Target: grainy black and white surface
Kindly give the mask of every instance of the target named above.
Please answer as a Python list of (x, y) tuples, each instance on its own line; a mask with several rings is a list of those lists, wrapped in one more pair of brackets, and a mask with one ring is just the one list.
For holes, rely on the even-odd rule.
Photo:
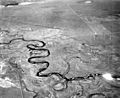
[[(0, 0), (0, 98), (120, 98), (120, 27), (120, 0)], [(109, 72), (112, 76), (110, 78)]]

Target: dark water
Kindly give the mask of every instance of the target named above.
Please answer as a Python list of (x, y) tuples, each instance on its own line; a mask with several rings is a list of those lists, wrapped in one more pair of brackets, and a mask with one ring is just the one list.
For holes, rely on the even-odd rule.
[(19, 5), (19, 2), (12, 0), (5, 1), (7, 0), (3, 1), (1, 1), (1, 5), (4, 5), (5, 7), (10, 6), (15, 6)]

